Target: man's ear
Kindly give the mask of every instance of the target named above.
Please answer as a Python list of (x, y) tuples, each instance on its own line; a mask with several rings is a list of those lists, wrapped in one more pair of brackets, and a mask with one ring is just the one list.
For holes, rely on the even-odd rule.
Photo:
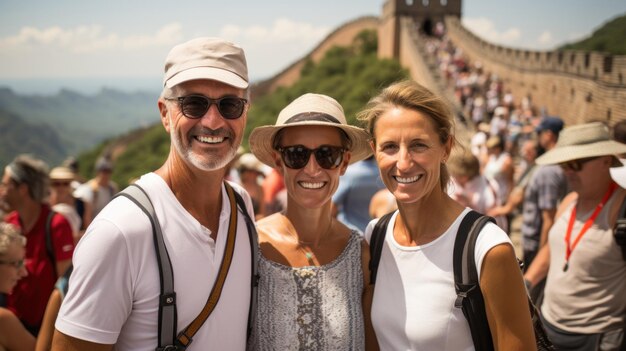
[(276, 150), (272, 150), (272, 157), (274, 161), (274, 167), (282, 173), (282, 159), (280, 155)]
[(161, 98), (159, 98), (158, 102), (157, 102), (161, 118), (161, 121), (164, 127), (169, 134), (170, 131), (170, 119), (168, 113), (168, 107), (165, 101)]

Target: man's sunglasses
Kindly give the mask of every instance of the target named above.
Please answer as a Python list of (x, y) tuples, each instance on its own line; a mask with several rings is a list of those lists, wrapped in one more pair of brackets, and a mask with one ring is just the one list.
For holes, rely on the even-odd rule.
[(281, 154), (282, 160), (287, 167), (293, 169), (300, 169), (306, 166), (310, 159), (311, 154), (313, 153), (319, 166), (325, 169), (333, 169), (339, 166), (343, 159), (343, 155), (346, 150), (342, 147), (337, 146), (323, 145), (315, 149), (310, 149), (302, 145), (293, 145), (295, 146), (279, 147), (277, 149)]
[(237, 119), (241, 117), (244, 111), (247, 101), (246, 99), (233, 96), (228, 96), (217, 99), (212, 99), (202, 95), (188, 95), (176, 98), (169, 98), (166, 100), (177, 100), (184, 116), (191, 119), (198, 119), (203, 117), (207, 112), (212, 104), (216, 105), (220, 114), (226, 119)]
[(590, 158), (585, 158), (572, 160), (561, 163), (559, 163), (559, 166), (564, 170), (568, 170), (576, 172), (578, 172), (582, 169), (584, 164), (588, 162), (596, 159), (600, 157), (588, 157)]

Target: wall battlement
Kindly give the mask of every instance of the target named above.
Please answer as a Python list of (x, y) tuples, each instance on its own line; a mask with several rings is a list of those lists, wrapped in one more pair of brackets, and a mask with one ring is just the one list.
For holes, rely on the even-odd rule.
[(537, 51), (508, 48), (490, 43), (480, 38), (464, 27), (458, 18), (450, 16), (446, 18), (446, 27), (449, 33), (456, 38), (456, 42), (463, 42), (463, 46), (469, 47), (473, 50), (481, 52), (483, 56), (489, 57), (494, 61), (499, 61), (514, 70), (527, 71), (539, 71), (572, 75), (592, 80), (602, 84), (626, 87), (626, 56), (622, 55), (618, 56), (600, 52), (586, 52), (569, 50), (563, 51)]

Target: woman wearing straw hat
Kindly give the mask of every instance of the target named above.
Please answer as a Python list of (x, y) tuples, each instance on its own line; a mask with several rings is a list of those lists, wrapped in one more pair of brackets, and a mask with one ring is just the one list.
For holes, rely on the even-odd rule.
[(622, 165), (615, 156), (626, 152), (626, 145), (610, 140), (608, 127), (602, 123), (596, 122), (564, 128), (555, 147), (536, 160), (537, 164), (559, 164), (564, 171), (569, 187), (573, 192), (566, 196), (557, 210), (556, 220), (549, 233), (548, 242), (540, 251), (525, 275), (527, 285), (531, 286), (547, 275), (543, 304), (541, 309), (548, 335), (558, 350), (621, 350), (626, 320), (626, 249), (618, 244), (614, 237), (614, 228), (620, 206), (624, 200), (626, 192), (610, 178), (610, 168)]
[(260, 161), (278, 170), (283, 175), (288, 196), (287, 210), (266, 217), (257, 223), (260, 244), (258, 315), (253, 341), (255, 350), (364, 350), (366, 343), (368, 348), (377, 348), (367, 316), (371, 299), (367, 268), (369, 257), (367, 245), (358, 231), (352, 230), (333, 218), (331, 210), (331, 199), (338, 186), (339, 178), (350, 164), (370, 155), (367, 132), (347, 124), (341, 104), (326, 95), (306, 94), (296, 99), (281, 111), (275, 125), (255, 128), (249, 138), (251, 150)]

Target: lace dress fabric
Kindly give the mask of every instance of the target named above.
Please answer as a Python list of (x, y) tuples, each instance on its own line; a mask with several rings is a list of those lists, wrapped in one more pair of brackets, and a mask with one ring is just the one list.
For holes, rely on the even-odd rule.
[(259, 257), (259, 271), (260, 275), (259, 286), (257, 323), (255, 327), (251, 350), (364, 350), (364, 330), (362, 308), (363, 274), (361, 264), (361, 235), (353, 231), (347, 245), (339, 257), (330, 263), (322, 266), (291, 267), (267, 260), (261, 253)]

